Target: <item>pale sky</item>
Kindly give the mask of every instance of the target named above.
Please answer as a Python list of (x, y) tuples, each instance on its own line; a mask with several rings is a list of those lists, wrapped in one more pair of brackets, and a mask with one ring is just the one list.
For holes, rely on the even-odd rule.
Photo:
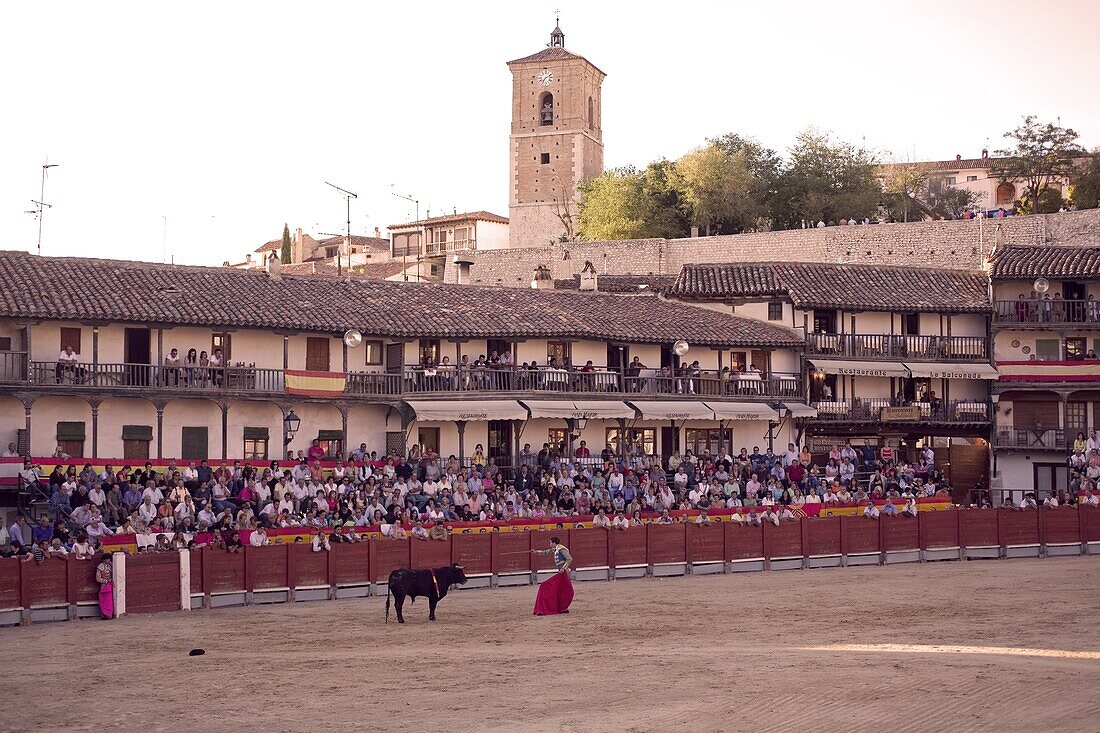
[(735, 130), (782, 151), (809, 124), (902, 159), (942, 159), (1002, 147), (1001, 135), (1030, 113), (1074, 127), (1087, 147), (1100, 145), (1100, 57), (1096, 44), (1100, 5), (1096, 0), (913, 0), (762, 2), (377, 2), (54, 2), (0, 3), (0, 85), (4, 107), (0, 123), (0, 249), (35, 250), (38, 224), (26, 211), (38, 197), (42, 163), (59, 163), (47, 180), (43, 254), (162, 260), (164, 250), (179, 263), (212, 264), (238, 260), (265, 241), (280, 236), (284, 221), (312, 233), (344, 231), (345, 204), (325, 180), (359, 193), (351, 211), (354, 234), (413, 219), (414, 205), (390, 195), (394, 191), (420, 198), (421, 214), (484, 209), (507, 216), (507, 153), (511, 86), (506, 62), (545, 47), (559, 7), (567, 46), (605, 71), (603, 110), (606, 167), (677, 157), (709, 137)]

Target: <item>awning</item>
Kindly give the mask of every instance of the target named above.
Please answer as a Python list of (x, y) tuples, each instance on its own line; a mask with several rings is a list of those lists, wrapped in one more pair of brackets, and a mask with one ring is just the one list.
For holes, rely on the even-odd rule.
[(908, 363), (904, 365), (909, 369), (913, 377), (926, 378), (967, 379), (985, 380), (998, 378), (999, 374), (996, 368), (986, 363)]
[(779, 414), (772, 408), (766, 404), (758, 403), (732, 402), (708, 402), (704, 403), (714, 412), (716, 418), (720, 420), (733, 420), (742, 421), (765, 420), (778, 422)]
[(56, 439), (59, 441), (81, 441), (85, 440), (85, 422), (60, 421), (55, 425), (57, 426)]
[(531, 418), (588, 419), (607, 419), (634, 418), (636, 414), (634, 409), (629, 407), (622, 401), (602, 400), (583, 401), (569, 400), (523, 400), (522, 404), (529, 408)]
[(626, 419), (635, 417), (635, 410), (622, 401), (606, 400), (592, 400), (588, 401), (576, 400), (573, 402), (575, 409), (574, 418), (597, 419)]
[(695, 401), (651, 401), (633, 400), (629, 402), (635, 408), (643, 419), (666, 420), (686, 420), (690, 419), (709, 420), (715, 420), (714, 412), (704, 403)]
[(407, 403), (414, 411), (418, 420), (425, 421), (469, 421), (492, 420), (526, 420), (529, 412), (519, 402), (512, 400), (478, 400), (476, 401), (408, 401)]
[(786, 410), (789, 417), (796, 418), (808, 418), (817, 417), (818, 411), (814, 408), (802, 403), (788, 402), (784, 402), (783, 406)]
[(828, 374), (833, 374), (863, 377), (909, 377), (910, 373), (905, 364), (898, 362), (833, 360), (812, 358), (811, 362), (815, 367)]
[[(148, 441), (152, 441), (153, 437), (153, 433), (152, 426), (138, 425), (122, 425), (122, 440)], [(245, 428), (246, 432), (249, 429)]]

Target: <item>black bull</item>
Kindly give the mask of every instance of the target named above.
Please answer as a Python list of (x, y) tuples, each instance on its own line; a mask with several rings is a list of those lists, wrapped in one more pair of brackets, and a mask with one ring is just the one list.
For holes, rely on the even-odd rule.
[(406, 596), (412, 601), (418, 596), (428, 597), (429, 606), (429, 620), (435, 620), (435, 611), (438, 601), (444, 597), (452, 586), (464, 584), (467, 580), (462, 567), (456, 564), (433, 569), (414, 569), (404, 568), (393, 570), (389, 576), (386, 607), (386, 622), (388, 623), (391, 593), (395, 601), (396, 613), (399, 624), (404, 622), (402, 607)]

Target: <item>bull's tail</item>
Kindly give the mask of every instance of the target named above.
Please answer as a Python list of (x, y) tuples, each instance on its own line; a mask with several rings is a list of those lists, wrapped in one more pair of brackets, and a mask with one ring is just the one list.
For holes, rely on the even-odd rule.
[(391, 587), (392, 583), (387, 583), (387, 595), (385, 617), (385, 623), (388, 624), (389, 613), (390, 611)]

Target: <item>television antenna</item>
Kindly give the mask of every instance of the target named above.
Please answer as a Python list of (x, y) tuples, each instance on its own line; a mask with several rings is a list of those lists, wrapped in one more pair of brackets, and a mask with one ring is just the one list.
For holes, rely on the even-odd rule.
[[(351, 235), (350, 230), (351, 217), (350, 213), (351, 205), (351, 199), (358, 198), (357, 194), (349, 191), (329, 182), (325, 181), (325, 184), (337, 190), (345, 196), (347, 203), (347, 219), (346, 223), (347, 229), (347, 233), (344, 242), (345, 247), (350, 248)], [(342, 259), (339, 252), (337, 257), (338, 277), (342, 275)], [(350, 274), (350, 249), (348, 253), (349, 263), (349, 276)]]

